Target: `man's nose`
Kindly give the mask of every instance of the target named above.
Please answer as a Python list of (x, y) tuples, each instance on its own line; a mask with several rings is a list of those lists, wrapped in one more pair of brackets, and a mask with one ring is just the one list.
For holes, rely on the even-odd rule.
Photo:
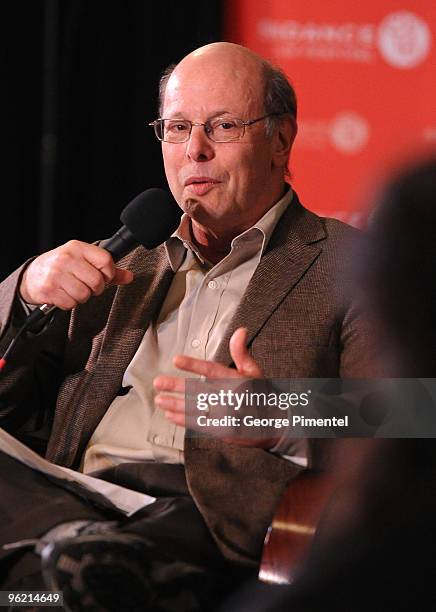
[(186, 150), (188, 157), (194, 161), (208, 161), (214, 157), (215, 155), (214, 143), (208, 138), (203, 125), (193, 125), (191, 131)]

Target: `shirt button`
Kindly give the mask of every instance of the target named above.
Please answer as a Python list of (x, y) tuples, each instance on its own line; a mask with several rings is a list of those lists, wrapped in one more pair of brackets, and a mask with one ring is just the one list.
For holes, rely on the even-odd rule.
[(155, 444), (159, 445), (159, 444), (161, 441), (160, 437), (158, 436), (160, 435), (155, 435), (153, 440)]
[(211, 289), (217, 289), (218, 285), (218, 284), (215, 280), (211, 280), (210, 282), (209, 280), (208, 287)]
[(194, 338), (191, 343), (191, 346), (194, 348), (198, 348), (200, 346), (201, 342), (198, 338)]

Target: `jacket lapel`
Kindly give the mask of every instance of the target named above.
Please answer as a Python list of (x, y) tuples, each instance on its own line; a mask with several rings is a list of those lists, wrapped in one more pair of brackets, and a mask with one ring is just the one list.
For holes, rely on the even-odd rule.
[(116, 294), (108, 320), (96, 370), (105, 371), (106, 378), (110, 376), (109, 368), (112, 364), (118, 372), (124, 372), (134, 355), (150, 322), (155, 315), (165, 297), (173, 276), (163, 246), (145, 255), (142, 249), (142, 255), (128, 266), (135, 273), (135, 280), (129, 285), (120, 287)]
[(283, 215), (274, 231), (266, 250), (229, 325), (219, 346), (214, 360), (228, 365), (232, 362), (229, 351), (229, 341), (232, 334), (237, 328), (242, 326), (248, 328), (248, 347), (281, 302), (297, 283), (318, 256), (322, 249), (322, 241), (326, 236), (321, 219), (301, 206), (295, 191), (292, 203)]

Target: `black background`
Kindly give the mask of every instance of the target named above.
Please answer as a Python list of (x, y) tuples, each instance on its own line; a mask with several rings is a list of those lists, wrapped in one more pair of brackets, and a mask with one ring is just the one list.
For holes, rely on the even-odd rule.
[(74, 238), (91, 241), (111, 235), (120, 226), (119, 213), (131, 198), (148, 187), (166, 187), (159, 143), (146, 123), (157, 116), (158, 79), (164, 68), (200, 45), (220, 39), (222, 30), (222, 8), (219, 0), (150, 3), (145, 0), (45, 0), (37, 1), (15, 0), (2, 5), (1, 24), (3, 112), (3, 173), (1, 207), (2, 259), (0, 274), (1, 280), (28, 257)]

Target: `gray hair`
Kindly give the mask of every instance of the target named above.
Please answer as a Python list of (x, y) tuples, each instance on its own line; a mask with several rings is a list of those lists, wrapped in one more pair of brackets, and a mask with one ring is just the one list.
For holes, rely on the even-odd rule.
[(176, 63), (171, 63), (164, 71), (160, 79), (159, 86), (158, 109), (159, 117), (162, 117), (164, 100), (166, 88), (170, 77), (177, 65)]
[(272, 137), (275, 129), (280, 122), (280, 115), (290, 115), (296, 122), (297, 116), (297, 103), (296, 94), (294, 89), (287, 77), (281, 69), (264, 60), (263, 65), (264, 91), (264, 113), (270, 115), (277, 115), (269, 117), (266, 121), (266, 132), (268, 137)]

